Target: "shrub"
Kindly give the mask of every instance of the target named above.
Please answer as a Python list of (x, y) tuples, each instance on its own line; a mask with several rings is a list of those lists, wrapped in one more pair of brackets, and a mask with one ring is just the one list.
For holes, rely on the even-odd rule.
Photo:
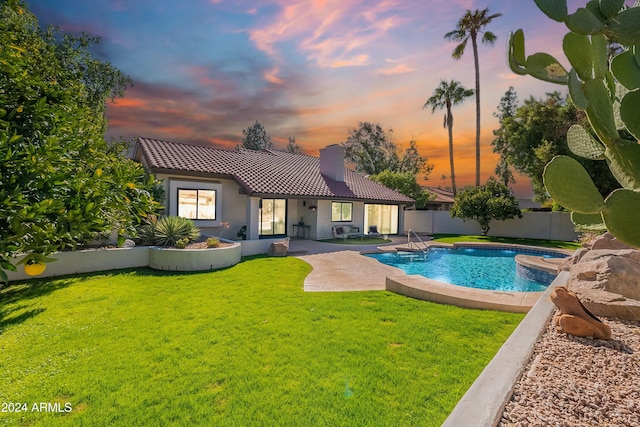
[(211, 237), (207, 239), (207, 247), (210, 248), (215, 248), (219, 247), (220, 241), (217, 237)]
[(189, 219), (175, 216), (168, 216), (160, 219), (153, 223), (147, 225), (142, 228), (140, 232), (140, 236), (143, 244), (161, 246), (175, 246), (179, 240), (185, 240), (185, 244), (197, 239), (200, 235), (200, 231), (195, 225), (193, 221)]
[(179, 249), (185, 249), (187, 245), (190, 242), (186, 239), (181, 239), (177, 241), (176, 240), (175, 247)]
[(247, 236), (247, 227), (248, 226), (244, 225), (238, 230), (237, 235), (237, 237), (243, 240), (246, 240)]

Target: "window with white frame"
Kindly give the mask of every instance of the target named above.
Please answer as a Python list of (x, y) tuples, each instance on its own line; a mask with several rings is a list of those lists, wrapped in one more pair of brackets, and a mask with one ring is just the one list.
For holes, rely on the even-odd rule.
[(178, 216), (195, 220), (216, 220), (216, 190), (202, 189), (189, 189), (179, 188), (177, 191), (177, 198)]
[(331, 217), (331, 222), (347, 222), (352, 221), (352, 216), (353, 204), (350, 202), (332, 202)]

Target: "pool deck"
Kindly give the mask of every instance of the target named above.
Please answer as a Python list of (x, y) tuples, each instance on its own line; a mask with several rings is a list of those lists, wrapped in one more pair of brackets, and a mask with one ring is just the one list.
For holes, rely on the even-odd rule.
[[(330, 292), (386, 290), (410, 297), (469, 308), (486, 309), (524, 313), (528, 312), (541, 296), (543, 292), (508, 292), (473, 289), (440, 282), (416, 275), (408, 275), (398, 268), (382, 264), (374, 259), (361, 255), (361, 252), (408, 250), (416, 250), (406, 246), (406, 238), (396, 235), (389, 244), (380, 246), (374, 245), (352, 245), (334, 244), (305, 240), (290, 240), (290, 255), (298, 257), (311, 265), (313, 269), (304, 281), (304, 290), (308, 292)], [(557, 269), (557, 261), (550, 261), (540, 256), (528, 255), (524, 259), (530, 267), (538, 264), (548, 270)], [(427, 244), (447, 247), (458, 246), (480, 247), (485, 246), (499, 246), (508, 248), (521, 247), (516, 245), (490, 244), (481, 243), (449, 245), (437, 244), (428, 242)], [(536, 251), (544, 250), (537, 247), (526, 247)]]

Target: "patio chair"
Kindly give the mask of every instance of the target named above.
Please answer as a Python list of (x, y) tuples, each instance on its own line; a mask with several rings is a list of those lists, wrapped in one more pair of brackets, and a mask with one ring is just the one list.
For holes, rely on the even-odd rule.
[(378, 237), (382, 235), (379, 233), (376, 225), (371, 225), (373, 226), (369, 226), (368, 235), (369, 236), (373, 236)]

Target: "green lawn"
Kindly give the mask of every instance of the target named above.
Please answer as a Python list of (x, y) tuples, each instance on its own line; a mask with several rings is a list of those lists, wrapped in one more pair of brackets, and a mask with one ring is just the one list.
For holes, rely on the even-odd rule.
[[(463, 309), (411, 299), (386, 292), (304, 293), (301, 287), (311, 267), (297, 258), (254, 258), (222, 271), (193, 274), (164, 273), (147, 269), (18, 283), (0, 289), (0, 402), (27, 402), (28, 412), (0, 414), (0, 424), (39, 426), (385, 426), (440, 425), (476, 377), (521, 320), (523, 315)], [(32, 413), (34, 403), (71, 403), (71, 413)]]
[(534, 239), (524, 238), (516, 238), (498, 237), (471, 235), (447, 234), (434, 234), (432, 241), (446, 243), (469, 242), (486, 242), (505, 243), (538, 246), (558, 248), (572, 250), (579, 249), (582, 245), (578, 242), (572, 242), (557, 240)]

